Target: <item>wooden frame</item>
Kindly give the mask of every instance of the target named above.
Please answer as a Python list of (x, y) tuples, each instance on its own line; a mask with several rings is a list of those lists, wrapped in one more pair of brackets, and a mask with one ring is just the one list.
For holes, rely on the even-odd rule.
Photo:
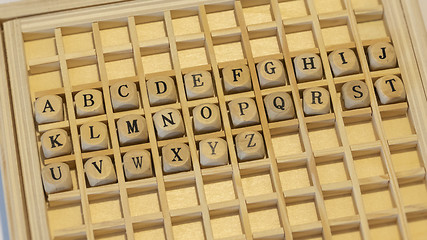
[[(288, 1), (187, 1), (147, 5), (137, 2), (132, 2), (18, 19), (4, 23), (6, 48), (18, 147), (11, 143), (6, 149), (8, 158), (17, 160), (5, 162), (4, 179), (16, 185), (9, 189), (14, 201), (8, 202), (9, 210), (21, 210), (14, 223), (24, 223), (23, 205), (27, 207), (28, 231), (10, 230), (17, 239), (32, 238), (36, 239), (85, 237), (92, 239), (111, 234), (120, 234), (130, 239), (136, 238), (134, 233), (146, 227), (161, 228), (167, 239), (190, 236), (179, 235), (180, 226), (198, 226), (205, 238), (246, 239), (320, 237), (329, 239), (336, 234), (355, 234), (364, 239), (375, 237), (374, 229), (395, 229), (403, 240), (413, 236), (409, 226), (412, 220), (427, 214), (427, 202), (406, 204), (406, 199), (413, 186), (426, 189), (427, 141), (426, 98), (404, 17), (398, 0), (383, 1), (383, 5), (368, 9), (353, 9), (351, 0), (339, 1), (343, 10), (318, 13), (320, 0), (302, 0), (307, 16), (283, 18), (280, 6)], [(134, 76), (124, 77), (138, 84), (143, 107), (134, 112), (146, 117), (151, 142), (137, 146), (152, 151), (155, 177), (136, 181), (125, 182), (120, 160), (121, 153), (131, 150), (119, 146), (115, 129), (115, 120), (127, 113), (113, 113), (109, 99), (109, 86), (123, 77), (111, 77), (107, 63), (117, 59), (131, 59), (135, 71)], [(179, 94), (179, 102), (170, 106), (181, 110), (186, 128), (186, 137), (172, 140), (157, 141), (151, 115), (163, 107), (149, 107), (145, 80), (156, 75), (174, 76)], [(204, 135), (193, 135), (190, 109), (202, 101), (187, 101), (181, 75), (196, 69), (209, 70), (212, 74), (216, 89), (216, 97), (205, 100), (220, 105), (223, 127), (220, 132)], [(72, 191), (45, 196), (40, 177), (40, 165), (55, 161), (72, 162), (75, 170), (77, 187)], [(82, 161), (95, 154), (114, 155), (118, 183), (95, 188), (86, 187)], [(34, 124), (32, 104), (37, 97), (51, 93), (62, 95), (66, 101), (68, 121), (38, 126)], [(186, 142), (190, 147), (193, 166), (193, 171), (169, 175), (163, 174), (158, 149), (172, 141)], [(112, 147), (102, 152), (82, 153), (79, 147), (78, 126), (89, 120), (99, 120), (108, 123)], [(38, 146), (40, 133), (53, 128), (65, 128), (70, 132), (74, 148), (74, 155), (45, 160), (41, 157)], [(197, 141), (213, 136), (227, 139), (231, 164), (221, 167), (202, 169), (198, 161)], [(231, 62), (242, 62), (248, 64), (252, 77), (253, 91), (231, 95), (224, 94), (219, 70)], [(297, 119), (270, 124), (264, 113), (263, 96), (275, 91), (285, 91), (292, 94), (296, 109)], [(263, 133), (268, 157), (250, 162), (238, 162), (234, 148), (234, 136), (245, 130), (255, 130)], [(77, 119), (74, 114), (73, 94), (85, 88), (97, 88), (104, 92), (106, 115), (89, 119)], [(241, 96), (252, 98), (256, 101), (260, 115), (260, 125), (243, 128), (233, 128), (229, 120), (227, 102)], [(389, 105), (378, 104), (373, 84), (377, 78), (391, 74), (400, 75), (404, 81), (408, 97), (407, 102)], [(306, 117), (301, 106), (300, 90), (320, 85), (330, 90), (333, 108), (332, 113), (313, 117)], [(267, 58), (279, 59), (285, 63), (289, 78), (288, 85), (272, 89), (261, 89), (258, 82), (255, 64)], [(321, 56), (324, 69), (324, 79), (299, 85), (293, 72), (292, 58), (303, 52), (314, 52)], [(370, 72), (365, 55), (366, 47), (377, 41), (392, 41), (398, 57), (399, 68)], [(363, 72), (348, 77), (334, 78), (327, 60), (328, 51), (344, 47), (354, 49), (358, 55)], [(351, 80), (363, 80), (368, 84), (372, 107), (349, 111), (342, 108), (340, 100), (340, 85)], [(52, 230), (53, 226), (47, 213), (49, 208), (78, 204), (82, 213), (82, 224), (65, 229)], [(140, 192), (154, 192), (158, 198), (159, 212), (134, 216), (129, 197)], [(120, 218), (104, 222), (93, 222), (92, 202), (115, 199), (109, 202), (119, 203)], [(209, 203), (210, 194), (205, 185), (211, 182), (220, 182), (224, 180), (234, 186), (235, 198), (224, 202)], [(156, 19), (164, 24), (165, 37), (143, 41), (139, 38), (137, 25), (144, 22), (143, 18)], [(68, 54), (63, 37), (81, 32), (93, 34), (93, 48)], [(97, 67), (99, 81), (83, 84), (74, 84), (70, 72), (72, 67), (93, 64)], [(52, 71), (57, 71), (62, 86), (52, 89), (36, 90), (29, 82), (31, 76)], [(51, 56), (31, 59), (26, 42), (51, 38), (55, 53)], [(385, 174), (361, 178), (358, 159), (373, 156), (380, 159)], [(229, 215), (236, 216), (241, 227), (239, 234), (219, 238), (216, 219)], [(167, 52), (170, 57), (170, 69), (149, 72), (141, 56), (159, 53)], [(356, 142), (349, 134), (349, 126), (366, 123), (374, 129), (374, 140), (366, 143)], [(108, 47), (103, 41), (103, 29), (126, 28), (129, 37), (128, 42)], [(284, 186), (285, 172), (303, 168), (309, 183), (307, 187), (295, 188)], [(384, 191), (390, 195), (391, 208), (373, 212), (366, 204), (369, 195)], [(373, 39), (362, 39), (361, 24), (377, 21), (386, 25), (385, 37)], [(210, 13), (231, 12), (235, 20), (234, 27), (211, 30)], [(289, 154), (275, 147), (279, 139), (292, 133), (299, 139), (302, 152)], [(419, 168), (400, 170), (392, 154), (414, 152), (419, 158)], [(176, 209), (170, 201), (176, 189), (193, 193), (198, 204)], [(311, 33), (315, 46), (302, 49), (291, 49), (288, 38), (301, 31)], [(325, 37), (330, 28), (345, 26), (351, 41), (330, 44), (330, 38)], [(219, 58), (218, 46), (240, 44), (242, 58), (231, 59)], [(316, 219), (300, 222), (294, 217), (302, 206), (313, 206)], [(175, 23), (182, 17), (197, 19), (200, 30), (193, 33)], [(1, 140), (15, 139), (14, 129), (10, 128), (12, 116), (6, 115), (0, 126), (5, 133)], [(409, 128), (409, 134), (389, 137), (391, 129), (404, 122)], [(323, 134), (335, 134), (337, 141), (330, 147), (316, 143)], [(266, 179), (266, 192), (258, 195), (252, 191), (251, 179), (261, 182)], [(341, 165), (344, 171), (343, 179), (335, 183), (328, 175), (328, 169), (338, 170)], [(2, 88), (1, 103), (7, 115), (11, 112), (7, 88)], [(277, 49), (256, 48), (258, 40), (275, 42)], [(335, 209), (336, 202), (345, 204), (352, 213)], [(22, 182), (25, 198), (20, 195), (19, 168), (22, 172)], [(191, 57), (198, 56), (204, 51), (204, 61), (191, 62)], [(256, 220), (267, 215), (268, 228)], [(257, 17), (247, 17), (254, 9), (262, 13)], [(3, 74), (0, 79), (3, 86), (8, 85)], [(187, 56), (185, 50), (198, 49)], [(91, 63), (80, 63), (86, 59)]]

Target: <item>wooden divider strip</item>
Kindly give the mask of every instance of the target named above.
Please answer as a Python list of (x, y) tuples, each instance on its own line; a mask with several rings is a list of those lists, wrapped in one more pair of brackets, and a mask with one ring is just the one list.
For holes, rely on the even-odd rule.
[(209, 240), (213, 238), (212, 228), (210, 222), (209, 210), (207, 205), (203, 182), (200, 167), (199, 158), (194, 137), (193, 126), (189, 110), (184, 83), (181, 70), (181, 65), (179, 61), (178, 52), (174, 31), (173, 29), (171, 13), (170, 11), (165, 11), (165, 19), (166, 31), (169, 38), (170, 49), (172, 58), (173, 65), (175, 70), (177, 87), (179, 98), (181, 104), (182, 116), (183, 118), (189, 145), (196, 185), (199, 201), (201, 207), (203, 224), (204, 225), (205, 237)]
[[(361, 224), (360, 225), (361, 234), (364, 239), (369, 239), (370, 237), (368, 222), (364, 208), (359, 182), (354, 165), (350, 146), (345, 129), (342, 113), (342, 108), (339, 96), (338, 96), (330, 66), (326, 48), (323, 38), (320, 23), (318, 18), (315, 18), (313, 22), (314, 30), (314, 34), (318, 44), (325, 74), (327, 79), (329, 92), (334, 113), (335, 113), (335, 121), (338, 128), (338, 131), (344, 151), (344, 161), (350, 177), (352, 185), (352, 193), (356, 208), (359, 215)], [(308, 1), (310, 11), (312, 15), (317, 15), (313, 0)]]
[(142, 100), (142, 104), (145, 111), (145, 115), (149, 137), (149, 141), (151, 149), (152, 163), (153, 161), (155, 175), (157, 182), (157, 188), (161, 211), (163, 216), (164, 231), (167, 239), (173, 239), (172, 224), (167, 200), (161, 160), (158, 148), (157, 138), (156, 136), (155, 129), (152, 117), (152, 112), (150, 106), (147, 90), (146, 82), (146, 78), (142, 62), (141, 56), (141, 51), (139, 47), (139, 42), (136, 30), (136, 26), (134, 17), (128, 17), (128, 24), (130, 35), (131, 42), (133, 47), (133, 55), (135, 63), (140, 89), (140, 95)]
[(211, 33), (207, 19), (205, 6), (200, 6), (199, 11), (201, 12), (200, 17), (204, 33), (205, 33), (206, 45), (209, 60), (212, 66), (212, 73), (215, 84), (222, 120), (225, 136), (228, 146), (231, 168), (232, 166), (232, 173), (235, 191), (236, 191), (240, 209), (239, 210), (240, 215), (240, 219), (242, 223), (243, 231), (245, 235), (246, 239), (253, 239), (252, 232), (249, 221), (248, 211), (245, 200), (240, 173), (239, 164), (237, 158), (232, 131), (227, 108), (225, 96), (222, 84), (222, 80), (221, 76), (219, 72), (219, 67), (217, 62), (212, 39)]
[(237, 20), (240, 26), (245, 54), (248, 60), (248, 64), (251, 74), (252, 84), (259, 115), (264, 138), (269, 160), (270, 160), (270, 170), (272, 182), (277, 194), (278, 203), (277, 205), (281, 218), (280, 218), (282, 227), (284, 231), (286, 239), (293, 239), (292, 235), (292, 231), (287, 212), (284, 194), (280, 180), (277, 162), (273, 147), (269, 125), (267, 118), (260, 86), (251, 47), (250, 45), (247, 27), (243, 14), (243, 10), (240, 1), (235, 4), (236, 10)]
[[(320, 183), (317, 172), (316, 167), (314, 156), (311, 145), (308, 135), (308, 130), (306, 125), (304, 121), (304, 113), (302, 109), (300, 98), (298, 90), (292, 62), (290, 58), (289, 50), (287, 47), (286, 37), (284, 34), (284, 29), (281, 29), (282, 33), (279, 37), (281, 41), (282, 46), (283, 53), (290, 83), (292, 88), (292, 95), (293, 95), (296, 112), (300, 123), (299, 126), (302, 139), (307, 156), (308, 160), (307, 164), (311, 177), (315, 191), (315, 200), (317, 208), (322, 224), (324, 237), (328, 239), (331, 238), (331, 232), (327, 216), (322, 193)], [(248, 46), (249, 42), (249, 38), (248, 34), (247, 29), (242, 27), (242, 34), (243, 42), (246, 46), (245, 49), (245, 53), (251, 55), (250, 46)], [(243, 10), (240, 2), (236, 1), (236, 8), (240, 10), (238, 17), (239, 22), (244, 22)], [(256, 79), (256, 72), (254, 64), (252, 59), (250, 66), (252, 78)]]
[(75, 158), (75, 162), (82, 206), (83, 219), (85, 224), (85, 229), (88, 239), (94, 239), (93, 231), (91, 220), (88, 197), (87, 198), (86, 188), (85, 173), (84, 169), (83, 164), (82, 154), (80, 146), (80, 139), (77, 128), (75, 111), (74, 106), (74, 102), (71, 90), (71, 86), (68, 71), (67, 61), (66, 61), (61, 29), (57, 28), (55, 31), (55, 38), (56, 44), (60, 65), (61, 73), (66, 101), (66, 106), (68, 114), (68, 118), (71, 135), (72, 144)]
[(345, 1), (348, 11), (350, 23), (350, 28), (356, 44), (357, 52), (363, 73), (364, 74), (370, 95), (373, 122), (377, 131), (377, 133), (381, 143), (381, 154), (385, 164), (390, 180), (390, 184), (391, 194), (398, 210), (398, 225), (403, 239), (408, 239), (408, 226), (403, 204), (399, 191), (399, 186), (391, 159), (390, 150), (385, 136), (378, 104), (375, 92), (372, 78), (365, 52), (357, 27), (357, 20), (353, 9), (350, 0)]
[(109, 88), (109, 81), (107, 75), (104, 56), (100, 33), (99, 24), (97, 23), (93, 23), (92, 26), (94, 42), (97, 59), (99, 74), (102, 85), (102, 89), (104, 101), (105, 110), (107, 118), (108, 126), (110, 137), (111, 146), (113, 150), (114, 154), (114, 160), (119, 189), (120, 199), (125, 226), (126, 230), (126, 234), (127, 238), (131, 240), (134, 239), (133, 228), (131, 220), (130, 210), (128, 200), (128, 196), (127, 191), (125, 185), (125, 179), (123, 170), (119, 144), (118, 139), (116, 128), (116, 124), (113, 116), (113, 112)]

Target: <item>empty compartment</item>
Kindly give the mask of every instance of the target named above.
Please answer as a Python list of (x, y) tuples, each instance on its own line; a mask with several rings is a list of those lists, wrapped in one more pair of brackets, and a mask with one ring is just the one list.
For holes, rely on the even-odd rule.
[(354, 216), (358, 214), (356, 209), (355, 206), (353, 197), (351, 193), (350, 191), (350, 193), (331, 196), (325, 197), (324, 200), (327, 215), (329, 219), (334, 219)]
[(170, 211), (171, 210), (183, 208), (192, 207), (199, 205), (199, 202), (196, 189), (195, 182), (193, 181), (175, 181), (166, 183), (166, 195)]
[(313, 32), (310, 25), (309, 27), (303, 26), (293, 26), (293, 31), (289, 32), (286, 33), (287, 44), (290, 52), (300, 51), (303, 50), (313, 49), (317, 47), (317, 43), (314, 38)]
[(142, 226), (134, 226), (134, 235), (135, 239), (155, 239), (162, 240), (166, 239), (164, 228), (163, 224), (148, 224), (144, 223), (146, 224), (137, 224)]
[(48, 202), (47, 209), (47, 216), (49, 223), (49, 227), (51, 236), (54, 236), (54, 232), (60, 230), (64, 230), (66, 229), (80, 226), (84, 224), (83, 218), (83, 214), (80, 199), (77, 201), (68, 201)]
[(313, 151), (329, 149), (336, 148), (342, 146), (341, 141), (338, 135), (338, 132), (336, 128), (335, 121), (325, 124), (320, 123), (320, 124), (315, 123), (308, 125), (308, 134)]
[(157, 189), (153, 188), (148, 188), (146, 189), (128, 189), (128, 200), (131, 216), (138, 216), (143, 215), (160, 212), (159, 196), (158, 195)]
[(341, 10), (345, 10), (345, 5), (343, 0), (316, 0), (314, 1), (316, 10), (318, 14), (325, 13), (343, 11)]
[(236, 199), (236, 195), (234, 189), (233, 180), (230, 173), (229, 175), (223, 176), (222, 175), (216, 176), (212, 176), (204, 177), (204, 187), (207, 203), (209, 204), (227, 201)]
[(236, 18), (234, 7), (234, 3), (226, 4), (228, 3), (224, 3), (222, 4), (216, 5), (214, 4), (205, 6), (209, 27), (211, 31), (222, 29), (232, 28), (233, 27), (237, 27)]
[(172, 21), (173, 28), (175, 35), (183, 35), (201, 32), (201, 27), (198, 14), (198, 10), (195, 6), (195, 8), (181, 10), (177, 10), (171, 11)]
[(388, 114), (384, 111), (382, 114), (382, 123), (385, 134), (387, 139), (401, 138), (410, 136), (414, 134), (415, 134), (415, 130), (412, 125), (412, 120), (409, 115), (405, 112), (404, 113), (395, 115), (396, 114)]
[(373, 123), (371, 116), (354, 116), (352, 117), (348, 117), (344, 118), (345, 129), (347, 134), (348, 142), (349, 140), (350, 145), (362, 144), (367, 143), (374, 142), (378, 140), (378, 135), (377, 137), (376, 129)]
[(280, 49), (279, 44), (280, 44), (279, 40), (276, 35), (272, 35), (274, 36), (269, 36), (256, 38), (256, 37), (250, 39), (250, 43), (253, 56), (254, 57), (261, 57), (276, 54), (280, 54)]
[(332, 239), (337, 240), (361, 240), (362, 238), (362, 236), (359, 228), (358, 227), (356, 228), (352, 228), (332, 231)]
[(110, 54), (104, 59), (106, 60), (105, 65), (108, 80), (120, 79), (121, 78), (132, 77), (136, 76), (135, 64), (133, 58), (129, 53), (125, 54), (121, 53), (113, 53), (115, 54)]
[(169, 51), (169, 44), (167, 40), (162, 42), (155, 46), (146, 47), (141, 49), (141, 56), (144, 72), (146, 74), (152, 73), (161, 72), (172, 70), (172, 64), (171, 55)]
[(130, 40), (128, 26), (127, 27), (128, 22), (118, 22), (112, 21), (110, 22), (99, 22), (100, 34), (102, 46), (103, 46), (104, 50), (109, 47), (121, 46), (122, 45), (129, 44)]
[(93, 51), (94, 54), (94, 41), (93, 36), (92, 29), (88, 27), (82, 27), (76, 26), (78, 27), (66, 27), (61, 29), (62, 35), (63, 45), (65, 54)]
[(296, 126), (288, 129), (284, 128), (274, 129), (271, 130), (271, 136), (273, 147), (276, 157), (286, 156), (291, 155), (303, 153), (305, 151), (299, 130)]
[(246, 197), (259, 195), (271, 193), (273, 192), (272, 182), (271, 181), (270, 170), (268, 169), (250, 169), (252, 170), (246, 169), (248, 170), (242, 170), (241, 175), (242, 185), (244, 194)]
[(185, 68), (204, 65), (208, 64), (208, 62), (206, 50), (204, 44), (204, 40), (197, 39), (197, 40), (190, 42), (191, 43), (185, 42), (178, 42), (177, 44), (178, 52), (178, 56), (181, 68)]
[(110, 221), (120, 219), (123, 217), (121, 203), (119, 195), (111, 194), (101, 194), (99, 195), (93, 195), (89, 196), (89, 208), (91, 216), (92, 223), (97, 223)]
[(256, 24), (269, 22), (273, 21), (273, 18), (271, 10), (270, 2), (265, 0), (261, 1), (256, 1), (244, 0), (246, 1), (242, 1), (242, 3), (243, 13), (246, 25), (252, 25)]
[(420, 216), (408, 219), (408, 223), (409, 235), (410, 238), (416, 240), (421, 240), (427, 236), (427, 227), (426, 229), (427, 223), (427, 217), (424, 215), (423, 217), (420, 213)]
[(220, 37), (222, 36), (217, 37), (213, 37), (213, 42), (214, 46), (213, 46), (216, 59), (218, 63), (227, 62), (245, 59), (245, 56), (243, 52), (243, 46), (241, 42), (240, 43), (241, 38), (240, 33), (238, 35), (231, 37)]
[(312, 182), (308, 172), (308, 169), (306, 164), (306, 160), (305, 160), (300, 163), (296, 165), (297, 164), (283, 164), (279, 165), (279, 175), (283, 191), (309, 187), (312, 186)]
[(174, 239), (178, 240), (195, 239), (193, 240), (205, 239), (205, 235), (204, 230), (202, 219), (199, 217), (177, 217), (176, 219), (172, 219), (172, 229), (174, 237)]
[(55, 89), (63, 87), (62, 76), (61, 78), (61, 73), (58, 69), (58, 71), (54, 71), (37, 74), (31, 75), (28, 77), (30, 90), (33, 93), (46, 90)]
[(384, 163), (379, 149), (377, 150), (371, 151), (367, 151), (353, 152), (354, 168), (355, 166), (356, 173), (359, 179), (364, 178), (372, 177), (381, 176), (385, 175), (387, 171), (384, 165)]
[(280, 220), (279, 211), (275, 202), (274, 204), (266, 202), (267, 203), (258, 203), (253, 206), (248, 205), (249, 222), (253, 233), (265, 231), (278, 229), (282, 228)]
[(239, 211), (235, 209), (233, 210), (223, 210), (212, 212), (210, 213), (210, 217), (213, 234), (215, 239), (230, 238), (240, 236), (243, 234), (239, 212)]
[(320, 221), (319, 220), (318, 214), (317, 212), (317, 208), (314, 199), (310, 198), (292, 202), (288, 201), (287, 202), (287, 207), (286, 205), (289, 221), (292, 226), (311, 223)]
[(46, 38), (40, 39), (25, 41), (24, 44), (25, 54), (27, 61), (29, 61), (35, 59), (45, 58), (52, 57), (57, 55), (56, 42), (55, 38), (53, 37), (50, 37)]
[(308, 10), (304, 0), (295, 0), (291, 1), (285, 0), (279, 0), (279, 3), (278, 3), (282, 19), (285, 19), (294, 18), (307, 16), (309, 11)]
[(362, 198), (364, 206), (364, 209), (367, 214), (375, 213), (376, 212), (383, 211), (391, 209), (395, 207), (394, 201), (392, 199), (391, 192), (388, 186), (369, 186), (371, 187), (366, 187), (362, 188)]
[(378, 7), (381, 7), (381, 0), (351, 0), (352, 7), (356, 10), (366, 9), (370, 9)]
[(396, 222), (396, 220), (395, 220), (391, 222), (388, 221), (374, 224), (370, 223), (370, 235), (372, 239), (381, 239), (394, 240), (398, 240), (402, 239), (401, 235), (400, 234), (399, 228)]
[(387, 29), (383, 20), (377, 20), (373, 21), (363, 22), (357, 24), (357, 27), (359, 35), (362, 41), (363, 40), (369, 40), (385, 38), (389, 36)]
[(109, 229), (105, 229), (93, 231), (96, 239), (105, 240), (112, 240), (110, 239), (119, 240), (125, 240), (127, 239), (125, 230), (123, 229), (126, 227), (122, 226), (114, 226), (116, 227)]
[(353, 38), (349, 27), (346, 23), (345, 25), (332, 26), (324, 27), (323, 26), (321, 30), (325, 46), (330, 46), (342, 44), (349, 44), (353, 42)]
[(427, 203), (427, 188), (425, 180), (424, 180), (413, 182), (401, 184), (399, 186), (402, 199), (405, 206), (417, 204), (423, 204)]
[(391, 146), (391, 158), (395, 172), (398, 172), (418, 169), (423, 167), (422, 159), (418, 150), (418, 146), (404, 146), (406, 147)]
[(72, 60), (68, 66), (69, 67), (68, 71), (68, 75), (70, 83), (73, 86), (96, 82), (100, 81), (100, 80), (97, 62), (93, 62), (97, 60), (93, 58), (94, 59), (91, 59), (87, 62), (78, 62), (78, 60)]
[(135, 17), (136, 30), (138, 38), (140, 42), (163, 38), (167, 37), (165, 23), (162, 15), (158, 14), (154, 14), (151, 16), (143, 16)]
[(330, 156), (332, 157), (327, 156), (329, 157), (325, 157), (317, 158), (315, 159), (316, 163), (317, 170), (320, 182), (320, 184), (327, 184), (332, 183), (343, 182), (349, 180), (349, 178), (346, 164), (341, 156)]

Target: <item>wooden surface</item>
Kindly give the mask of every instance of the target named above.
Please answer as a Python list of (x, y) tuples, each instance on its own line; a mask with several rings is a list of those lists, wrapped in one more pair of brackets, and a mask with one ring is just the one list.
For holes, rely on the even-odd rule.
[[(19, 154), (25, 198), (9, 189), (15, 201), (7, 206), (14, 210), (22, 199), (27, 207), (29, 237), (36, 239), (58, 238), (119, 239), (162, 238), (173, 239), (350, 239), (421, 239), (426, 235), (427, 193), (426, 180), (427, 148), (426, 99), (412, 46), (399, 0), (384, 1), (382, 6), (377, 1), (351, 0), (257, 1), (210, 1), (208, 5), (198, 5), (191, 1), (146, 5), (136, 2), (43, 15), (6, 22), (4, 26)], [(129, 113), (143, 115), (147, 121), (150, 143), (120, 147), (115, 126), (116, 120)], [(50, 162), (64, 162), (70, 165), (73, 178), (73, 191), (44, 195), (39, 168)], [(133, 181), (125, 181), (120, 155), (134, 149), (148, 149), (152, 154), (155, 177)], [(84, 160), (97, 155), (109, 155), (115, 165), (118, 182), (100, 187), (89, 187), (83, 169)], [(186, 128), (186, 136), (170, 140), (157, 140), (152, 118), (154, 113), (166, 108), (175, 108), (181, 112)], [(63, 95), (67, 112), (65, 121), (40, 125), (34, 124), (33, 103), (36, 98), (49, 94)], [(163, 174), (160, 155), (162, 146), (172, 142), (186, 143), (190, 148), (192, 171), (173, 174)], [(108, 87), (122, 79), (136, 82), (143, 106), (129, 112), (113, 112)], [(74, 149), (73, 155), (45, 159), (40, 152), (40, 135), (48, 129), (64, 128), (70, 133)], [(198, 160), (198, 141), (217, 136), (228, 141), (230, 164), (221, 167), (203, 168)], [(86, 153), (81, 151), (78, 128), (88, 121), (102, 121), (107, 124), (111, 140), (109, 149)], [(171, 76), (175, 81), (179, 97), (177, 103), (150, 108), (145, 81), (153, 76)], [(258, 131), (264, 135), (266, 154), (264, 159), (239, 163), (235, 149), (234, 136), (245, 131)], [(219, 105), (223, 124), (221, 131), (207, 134), (195, 134), (192, 125), (191, 108), (206, 102)], [(297, 118), (278, 122), (268, 122), (263, 103), (264, 96), (277, 91), (290, 92), (295, 105)], [(231, 63), (247, 63), (252, 77), (253, 91), (231, 94), (224, 93), (220, 70)], [(374, 92), (374, 80), (389, 74), (401, 76), (407, 92), (407, 102), (381, 106)], [(199, 69), (209, 71), (214, 79), (215, 97), (200, 100), (186, 100), (183, 74)], [(77, 118), (73, 102), (74, 94), (89, 87), (103, 91), (106, 114), (87, 118)], [(368, 46), (380, 41), (392, 42), (396, 50), (400, 67), (370, 72), (365, 53)], [(261, 124), (240, 128), (232, 127), (227, 105), (230, 101), (241, 97), (252, 98), (257, 105)], [(257, 77), (256, 64), (266, 59), (280, 59), (286, 67), (289, 79), (285, 86), (261, 89)], [(297, 83), (292, 63), (293, 57), (306, 52), (320, 54), (324, 70), (322, 80)], [(334, 78), (328, 60), (328, 53), (339, 48), (352, 48), (356, 53), (362, 70), (360, 74)], [(305, 116), (301, 100), (303, 89), (322, 86), (330, 91), (332, 106), (331, 113), (315, 116)], [(343, 109), (340, 97), (342, 84), (352, 80), (363, 80), (370, 91), (371, 107), (349, 110)], [(18, 158), (11, 143), (8, 164), (4, 169), (16, 171)], [(13, 139), (14, 133), (7, 123), (2, 123), (6, 136)], [(6, 109), (11, 106), (6, 92), (0, 102)], [(27, 239), (26, 233), (11, 229), (18, 239)], [(15, 179), (18, 174), (4, 178)]]

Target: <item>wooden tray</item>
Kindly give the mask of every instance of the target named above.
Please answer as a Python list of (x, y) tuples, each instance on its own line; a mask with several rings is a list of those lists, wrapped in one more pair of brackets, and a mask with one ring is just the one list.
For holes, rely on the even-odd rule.
[[(5, 151), (2, 170), (6, 180), (11, 239), (73, 239), (77, 238), (104, 239), (423, 239), (427, 234), (426, 139), (427, 113), (426, 98), (400, 1), (358, 0), (230, 1), (216, 0), (211, 1), (185, 1), (156, 4), (131, 2), (16, 19), (3, 23), (10, 83), (6, 82), (5, 69), (0, 68), (2, 117), (0, 138)], [(165, 175), (162, 171), (158, 148), (167, 142), (156, 140), (151, 114), (160, 108), (149, 108), (147, 94), (142, 94), (143, 107), (133, 112), (144, 115), (149, 126), (150, 142), (138, 147), (151, 150), (156, 177), (134, 181), (125, 181), (121, 161), (121, 153), (130, 150), (119, 146), (114, 121), (125, 113), (113, 113), (108, 92), (109, 86), (122, 78), (136, 82), (141, 93), (145, 93), (145, 79), (162, 75), (175, 77), (180, 102), (173, 106), (181, 110), (186, 127), (186, 137), (173, 140), (187, 143), (191, 149), (193, 171)], [(202, 101), (187, 101), (182, 79), (184, 74), (199, 69), (211, 71), (217, 95), (204, 101), (219, 104), (223, 125), (221, 132), (199, 135), (193, 133), (190, 110)], [(83, 160), (97, 154), (110, 155), (115, 161), (118, 182), (100, 187), (88, 187), (83, 170)], [(110, 127), (111, 148), (100, 152), (81, 153), (77, 128), (85, 121), (105, 121)], [(67, 162), (72, 168), (74, 189), (67, 192), (45, 195), (39, 171), (48, 162)], [(59, 123), (37, 125), (33, 120), (33, 102), (38, 97), (51, 93), (62, 95), (66, 101), (67, 120)], [(40, 152), (40, 133), (55, 128), (69, 129), (74, 147), (73, 155), (44, 160)], [(269, 123), (264, 113), (263, 96), (276, 91), (287, 91), (293, 96), (297, 118), (281, 122)], [(87, 88), (96, 88), (104, 91), (106, 115), (77, 120), (74, 115), (73, 94)], [(246, 162), (238, 162), (233, 137), (244, 130), (256, 130), (264, 135), (267, 158)], [(198, 158), (198, 141), (214, 136), (228, 140), (230, 163), (221, 167), (201, 168)], [(224, 66), (235, 62), (246, 63), (251, 71), (253, 91), (230, 95), (224, 93), (220, 71)], [(227, 103), (238, 97), (249, 97), (256, 100), (261, 124), (244, 128), (231, 128)], [(324, 79), (297, 85), (291, 59), (304, 52), (319, 53), (324, 67)], [(379, 104), (373, 86), (375, 80), (391, 73), (402, 77), (407, 93), (407, 102), (385, 105)], [(339, 78), (333, 78), (327, 58), (328, 52), (342, 47), (356, 50), (363, 73)], [(260, 89), (255, 64), (265, 59), (281, 59), (286, 66), (289, 78), (288, 85), (276, 88)], [(305, 116), (301, 106), (301, 90), (320, 85), (330, 91), (333, 108), (331, 113), (312, 117)], [(399, 68), (370, 72), (365, 54), (367, 46), (380, 41), (392, 42), (396, 50)], [(372, 106), (351, 111), (343, 109), (340, 97), (342, 84), (351, 80), (363, 80), (368, 84)]]

